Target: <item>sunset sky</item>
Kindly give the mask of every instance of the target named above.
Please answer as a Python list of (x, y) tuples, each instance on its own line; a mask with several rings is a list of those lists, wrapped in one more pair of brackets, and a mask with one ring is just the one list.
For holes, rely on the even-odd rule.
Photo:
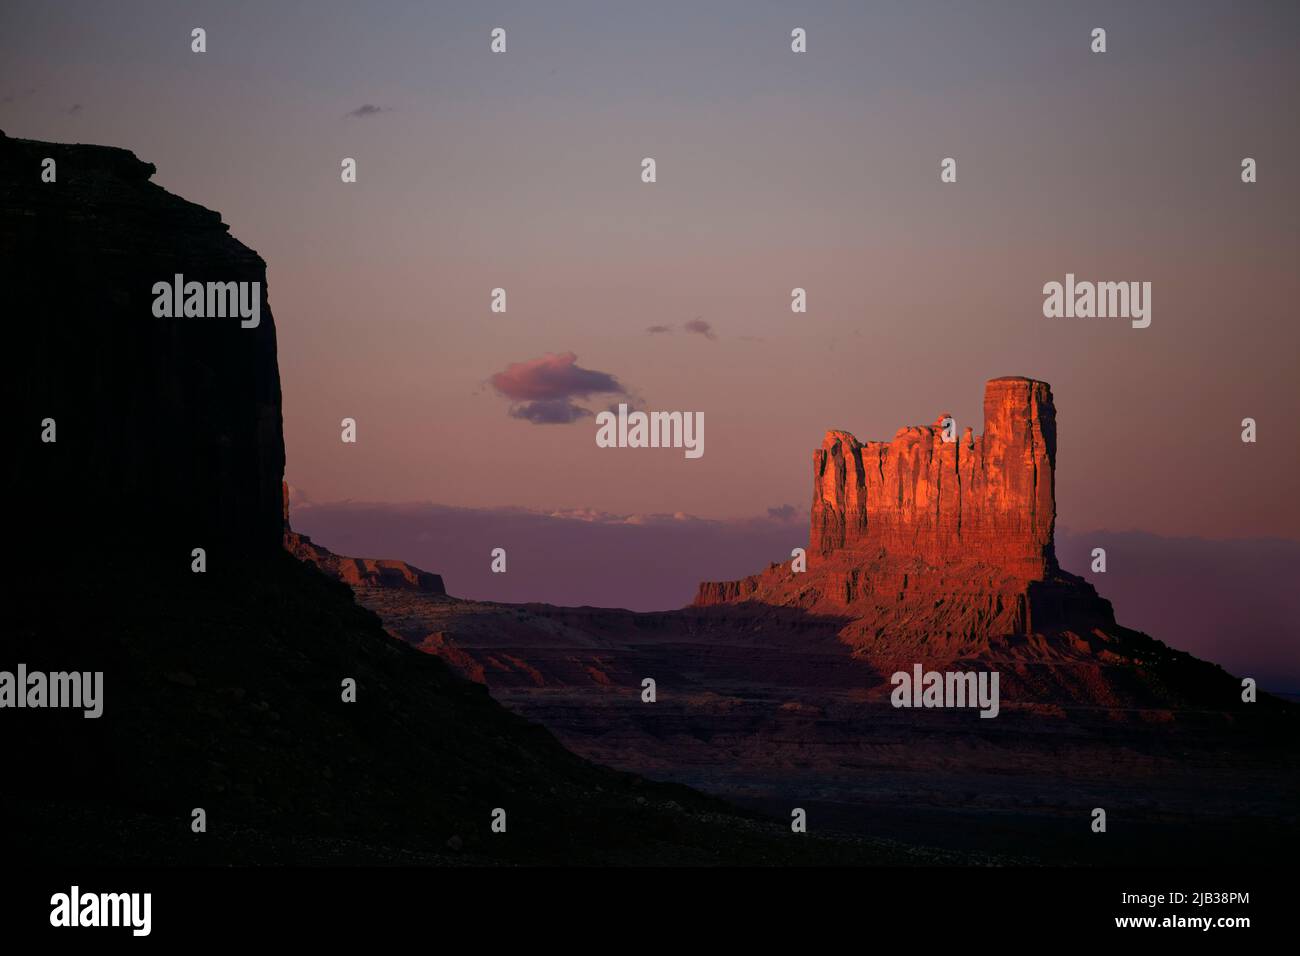
[[(811, 453), (832, 426), (878, 440), (947, 412), (979, 433), (984, 380), (1020, 374), (1051, 382), (1059, 411), (1058, 520), (1065, 526), (1213, 537), (1299, 536), (1300, 282), (1300, 127), (1292, 110), (1300, 76), (1297, 3), (391, 3), (106, 4), (9, 1), (0, 6), (0, 126), (9, 136), (124, 146), (158, 167), (155, 183), (221, 213), (235, 236), (264, 256), (280, 351), (289, 481), (315, 499), (750, 517), (785, 504), (808, 508)], [(674, 450), (598, 449), (592, 412), (629, 399), (648, 409), (704, 412), (706, 453), (695, 461)], [(1152, 282), (1152, 326), (1139, 331), (1120, 319), (1044, 319), (1042, 286), (1071, 272), (1081, 279)], [(790, 289), (808, 289), (808, 314), (790, 312)], [(341, 418), (357, 419), (357, 445), (339, 442)], [(489, 30), (507, 29), (507, 53), (489, 53)], [(939, 183), (939, 161), (957, 159), (958, 182)], [(488, 310), (493, 287), (508, 290), (507, 314)], [(190, 52), (190, 29), (206, 28), (208, 53)], [(357, 159), (358, 183), (340, 182), (341, 158)], [(808, 30), (808, 53), (789, 51), (794, 26)], [(1107, 53), (1089, 52), (1092, 28), (1107, 29)], [(1258, 420), (1259, 442), (1242, 444), (1240, 421)], [(1242, 184), (1240, 162), (1257, 159), (1259, 182)], [(657, 159), (658, 183), (640, 182), (645, 156)]]

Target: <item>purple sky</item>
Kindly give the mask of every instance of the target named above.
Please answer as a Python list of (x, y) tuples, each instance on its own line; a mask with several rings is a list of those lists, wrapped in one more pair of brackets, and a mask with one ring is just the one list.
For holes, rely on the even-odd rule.
[[(1300, 186), (1289, 165), (1300, 152), (1300, 7), (1292, 3), (937, 3), (55, 4), (10, 0), (0, 7), (0, 127), (13, 136), (122, 145), (158, 167), (157, 183), (222, 213), (235, 235), (267, 258), (270, 300), (279, 326), (289, 480), (315, 498), (748, 518), (788, 503), (806, 509), (810, 454), (830, 426), (878, 439), (947, 411), (977, 431), (984, 380), (1022, 374), (1051, 382), (1059, 409), (1058, 506), (1065, 525), (1214, 538), (1273, 535), (1300, 540), (1296, 356), (1300, 351)], [(590, 414), (627, 397), (645, 408), (705, 412), (706, 455), (694, 461), (673, 450), (597, 449)], [(1070, 271), (1085, 279), (1151, 281), (1154, 320), (1142, 331), (1121, 320), (1045, 320), (1041, 287)], [(508, 53), (488, 53), (488, 31), (507, 28)], [(1259, 183), (1240, 183), (1241, 157), (1258, 159)], [(939, 160), (957, 158), (958, 183), (939, 183)], [(789, 52), (792, 27), (808, 29), (809, 53)], [(790, 313), (793, 286), (808, 289), (809, 313)], [(1259, 420), (1258, 444), (1238, 440), (1244, 416)], [(358, 444), (339, 442), (341, 418), (358, 420)], [(359, 182), (340, 183), (341, 158), (357, 158)], [(1109, 52), (1091, 54), (1088, 33), (1107, 28)], [(190, 53), (192, 27), (208, 30), (208, 53)], [(642, 157), (657, 159), (658, 183), (640, 182)], [(508, 312), (489, 311), (492, 288), (507, 289)]]

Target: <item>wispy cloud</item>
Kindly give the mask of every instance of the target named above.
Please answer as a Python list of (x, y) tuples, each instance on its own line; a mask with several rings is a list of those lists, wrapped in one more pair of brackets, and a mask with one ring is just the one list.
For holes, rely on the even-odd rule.
[(391, 108), (383, 107), (367, 103), (347, 113), (345, 117), (365, 117), (372, 116), (391, 111)]
[[(680, 328), (686, 333), (698, 335), (711, 341), (717, 341), (718, 337), (711, 324), (699, 316), (696, 317), (682, 324)], [(646, 328), (646, 334), (654, 335), (671, 333), (674, 329), (673, 325), (656, 324)]]

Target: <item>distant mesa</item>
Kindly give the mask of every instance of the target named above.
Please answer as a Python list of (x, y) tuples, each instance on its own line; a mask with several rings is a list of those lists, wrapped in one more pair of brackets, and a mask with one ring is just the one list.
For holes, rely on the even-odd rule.
[(282, 483), (283, 508), (284, 548), (296, 558), (314, 565), (327, 575), (351, 586), (382, 587), (418, 591), (438, 595), (446, 594), (441, 576), (415, 567), (403, 561), (390, 559), (364, 559), (341, 556), (315, 543), (308, 536), (292, 531), (289, 521), (289, 488), (287, 483)]

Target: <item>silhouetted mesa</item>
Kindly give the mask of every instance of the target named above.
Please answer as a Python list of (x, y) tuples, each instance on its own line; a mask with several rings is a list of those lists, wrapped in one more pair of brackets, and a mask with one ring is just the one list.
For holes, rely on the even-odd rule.
[[(203, 546), (212, 566), (236, 554), (271, 554), (280, 547), (280, 482), (284, 464), (275, 327), (266, 297), (266, 266), (260, 256), (232, 237), (218, 213), (182, 199), (149, 181), (156, 169), (122, 148), (37, 142), (0, 136), (0, 251), (12, 280), (5, 287), (6, 336), (4, 377), (15, 429), (2, 488), (11, 507), (6, 550), (29, 558), (67, 550), (72, 542), (125, 555), (187, 555)], [(258, 327), (242, 328), (240, 318), (155, 318), (153, 286), (181, 274), (186, 282), (257, 283), (261, 299)], [(56, 162), (56, 182), (41, 182), (42, 162), (47, 156)], [(42, 421), (55, 420), (56, 442), (42, 442)]]

